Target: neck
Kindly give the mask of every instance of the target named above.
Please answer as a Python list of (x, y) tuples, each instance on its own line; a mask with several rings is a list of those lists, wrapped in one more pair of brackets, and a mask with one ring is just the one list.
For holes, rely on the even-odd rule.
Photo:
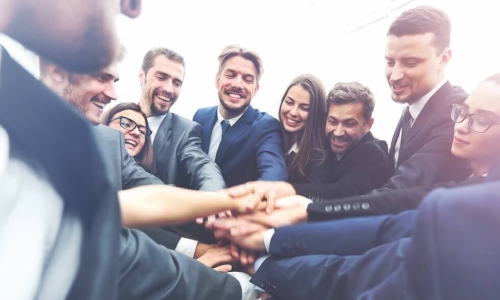
[(0, 1), (0, 32), (3, 32), (8, 29), (9, 25), (10, 25), (12, 20), (12, 16), (13, 16), (15, 11), (14, 10), (15, 2), (17, 1), (11, 1), (7, 0), (7, 1), (2, 0), (4, 1)]
[(149, 106), (144, 102), (147, 102), (143, 99), (140, 99), (139, 101), (139, 105), (142, 111), (146, 116), (148, 118), (153, 116), (152, 112), (151, 111), (150, 106)]
[(225, 120), (228, 120), (237, 117), (241, 115), (245, 112), (246, 109), (241, 112), (234, 112), (228, 111), (221, 105), (219, 105), (219, 111)]
[(475, 175), (481, 176), (488, 173), (491, 165), (491, 162), (483, 161), (471, 161), (471, 165), (474, 176)]

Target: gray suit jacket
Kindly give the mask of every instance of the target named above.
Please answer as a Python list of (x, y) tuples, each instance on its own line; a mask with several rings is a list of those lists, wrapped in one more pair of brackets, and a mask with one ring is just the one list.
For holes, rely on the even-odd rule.
[(101, 147), (105, 156), (105, 159), (113, 170), (110, 175), (111, 179), (115, 182), (120, 189), (127, 189), (143, 185), (158, 184), (163, 184), (163, 182), (156, 177), (146, 171), (136, 163), (134, 159), (127, 154), (124, 142), (123, 134), (118, 131), (103, 125), (94, 126), (99, 137), (101, 137), (100, 142)]
[(225, 188), (225, 183), (219, 168), (203, 150), (201, 146), (202, 136), (202, 128), (198, 123), (169, 112), (161, 123), (153, 143), (154, 155), (154, 174), (160, 178), (166, 184), (173, 184), (180, 187), (198, 190), (218, 191)]

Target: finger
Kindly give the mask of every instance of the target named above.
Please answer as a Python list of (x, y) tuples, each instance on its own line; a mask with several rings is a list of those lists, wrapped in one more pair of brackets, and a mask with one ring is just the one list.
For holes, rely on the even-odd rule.
[(265, 195), (263, 189), (257, 189), (253, 194), (253, 195), (250, 199), (247, 204), (247, 210), (254, 210), (258, 205), (258, 204), (262, 202), (262, 198), (263, 200)]
[(230, 231), (222, 229), (218, 229), (214, 230), (214, 236), (215, 238), (220, 240), (221, 239), (226, 239), (231, 235)]
[(233, 244), (230, 245), (230, 250), (231, 256), (235, 259), (239, 259), (239, 249), (237, 245)]
[(246, 266), (248, 263), (248, 252), (246, 250), (242, 249), (241, 248), (240, 255), (240, 263), (244, 266)]
[(226, 192), (232, 197), (239, 197), (244, 196), (248, 194), (253, 193), (253, 186), (251, 183), (247, 183), (245, 184), (240, 185), (227, 189)]
[[(256, 212), (252, 214), (242, 215), (241, 218), (251, 223), (255, 223), (268, 227), (273, 228), (275, 227), (272, 220), (269, 215), (263, 212)], [(229, 227), (228, 230), (230, 229)]]
[(276, 197), (276, 191), (274, 190), (270, 190), (267, 196), (267, 200), (266, 213), (271, 214), (275, 207)]
[(242, 236), (251, 234), (259, 231), (263, 229), (261, 224), (252, 223), (248, 222), (244, 226), (232, 227), (229, 231), (231, 236)]
[(253, 265), (255, 262), (255, 253), (253, 251), (249, 251), (248, 253), (247, 260), (249, 265)]
[(196, 221), (197, 224), (202, 225), (205, 223), (206, 219), (207, 218), (197, 218)]
[(223, 265), (219, 266), (213, 269), (219, 272), (227, 273), (228, 272), (232, 270), (232, 266), (230, 265)]

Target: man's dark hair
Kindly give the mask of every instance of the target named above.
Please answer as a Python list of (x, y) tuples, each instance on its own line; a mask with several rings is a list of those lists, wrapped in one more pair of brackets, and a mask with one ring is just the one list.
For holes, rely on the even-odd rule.
[(329, 93), (327, 97), (327, 104), (329, 109), (331, 105), (341, 105), (357, 103), (361, 103), (363, 106), (363, 117), (366, 123), (368, 122), (372, 116), (373, 111), (375, 105), (373, 95), (369, 88), (365, 86), (358, 82), (349, 82), (345, 83), (337, 83), (332, 89)]
[(450, 45), (451, 24), (448, 15), (443, 11), (430, 6), (418, 6), (402, 13), (391, 25), (386, 36), (392, 35), (399, 37), (407, 35), (414, 35), (431, 33), (435, 34), (434, 45), (440, 54), (444, 49)]
[(157, 47), (152, 49), (147, 52), (143, 59), (142, 68), (142, 69), (146, 75), (148, 71), (152, 66), (153, 66), (155, 58), (161, 55), (163, 55), (169, 59), (176, 62), (180, 63), (183, 67), (185, 67), (185, 63), (184, 59), (181, 55), (170, 49), (163, 47)]

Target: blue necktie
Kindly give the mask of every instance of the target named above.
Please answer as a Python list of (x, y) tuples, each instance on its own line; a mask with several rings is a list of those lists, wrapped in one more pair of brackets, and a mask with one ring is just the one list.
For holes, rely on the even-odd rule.
[(222, 138), (229, 129), (231, 126), (228, 120), (222, 120), (221, 122), (222, 134)]
[(407, 106), (404, 111), (404, 112), (402, 116), (401, 129), (401, 136), (400, 153), (403, 148), (408, 139), (411, 128), (411, 124), (413, 120), (411, 115), (409, 111), (409, 106)]

